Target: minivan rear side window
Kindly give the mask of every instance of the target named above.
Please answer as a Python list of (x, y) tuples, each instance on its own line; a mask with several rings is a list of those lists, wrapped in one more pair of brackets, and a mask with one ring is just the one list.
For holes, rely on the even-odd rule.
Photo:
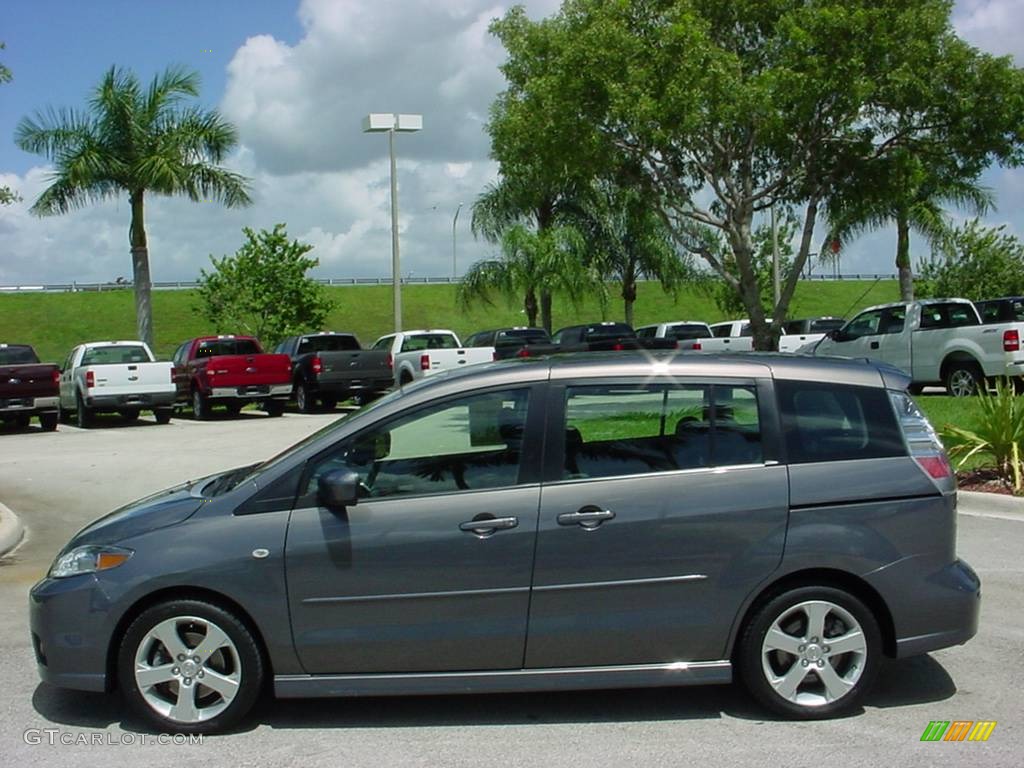
[(884, 389), (851, 385), (837, 385), (825, 382), (777, 381), (776, 385), (789, 463), (806, 463), (906, 456), (906, 448), (889, 399)]

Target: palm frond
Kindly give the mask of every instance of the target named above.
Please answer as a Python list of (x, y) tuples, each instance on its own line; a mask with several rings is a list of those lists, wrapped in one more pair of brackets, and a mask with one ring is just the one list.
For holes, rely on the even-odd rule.
[(77, 110), (49, 108), (35, 112), (33, 117), (25, 117), (18, 123), (15, 133), (15, 143), (24, 151), (40, 155), (52, 160), (61, 154), (74, 152), (85, 143), (95, 138), (95, 125), (88, 115)]

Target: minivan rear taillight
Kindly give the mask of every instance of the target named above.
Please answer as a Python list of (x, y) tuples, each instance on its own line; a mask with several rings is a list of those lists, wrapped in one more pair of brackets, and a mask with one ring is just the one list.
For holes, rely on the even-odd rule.
[(431, 366), (429, 354), (422, 354), (420, 358), (420, 368), (423, 372), (429, 370)]
[(932, 426), (908, 393), (890, 391), (890, 397), (895, 409), (910, 455), (922, 469), (926, 473), (933, 479), (941, 480), (953, 477), (953, 471), (942, 443)]
[(1015, 329), (1005, 330), (1003, 337), (1003, 346), (1004, 352), (1020, 352), (1020, 338), (1019, 331)]
[(93, 388), (95, 385), (95, 375), (93, 371), (89, 370), (86, 371), (85, 382), (87, 388)]

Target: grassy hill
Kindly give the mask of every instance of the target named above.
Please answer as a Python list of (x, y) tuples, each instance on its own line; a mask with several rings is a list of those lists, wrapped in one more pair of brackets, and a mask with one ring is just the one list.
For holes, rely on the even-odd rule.
[[(131, 290), (113, 290), (105, 293), (0, 294), (0, 342), (33, 344), (43, 360), (60, 362), (75, 344), (87, 341), (135, 338), (134, 304)], [(490, 327), (526, 324), (520, 306), (511, 306), (499, 298), (494, 305), (478, 304), (465, 313), (457, 309), (454, 285), (410, 285), (402, 289), (405, 328), (450, 328), (463, 336)], [(791, 308), (792, 317), (850, 314), (863, 307), (898, 299), (898, 287), (895, 281), (846, 281), (838, 282), (801, 282)], [(391, 290), (389, 286), (350, 286), (328, 288), (335, 305), (326, 329), (355, 332), (365, 345), (392, 329)], [(179, 343), (187, 338), (216, 331), (205, 320), (194, 291), (154, 291), (155, 354), (167, 359)], [(636, 325), (680, 319), (699, 319), (713, 322), (724, 319), (710, 296), (697, 290), (682, 291), (676, 298), (664, 294), (657, 283), (641, 283), (636, 308)], [(622, 301), (611, 301), (604, 313), (596, 299), (589, 299), (576, 308), (566, 301), (555, 301), (554, 320), (556, 327), (599, 319), (622, 319)]]

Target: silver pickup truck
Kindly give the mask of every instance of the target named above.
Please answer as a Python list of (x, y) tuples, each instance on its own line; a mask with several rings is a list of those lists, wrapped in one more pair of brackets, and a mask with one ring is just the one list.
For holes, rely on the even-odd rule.
[(1011, 322), (983, 325), (973, 303), (965, 299), (936, 299), (906, 303), (901, 302), (870, 307), (856, 316), (840, 329), (829, 334), (818, 343), (812, 354), (871, 358), (891, 364), (912, 375), (911, 391), (919, 391), (927, 385), (943, 385), (952, 396), (973, 395), (995, 379), (1008, 378), (1021, 390), (1024, 371), (1024, 353), (1021, 349), (1024, 322)]
[(147, 345), (139, 341), (111, 341), (80, 344), (70, 352), (64, 363), (60, 380), (60, 411), (63, 418), (75, 413), (77, 427), (84, 428), (91, 427), (95, 413), (116, 411), (129, 421), (138, 418), (142, 410), (151, 410), (158, 424), (167, 424), (171, 419), (176, 392), (172, 362), (158, 362)]

